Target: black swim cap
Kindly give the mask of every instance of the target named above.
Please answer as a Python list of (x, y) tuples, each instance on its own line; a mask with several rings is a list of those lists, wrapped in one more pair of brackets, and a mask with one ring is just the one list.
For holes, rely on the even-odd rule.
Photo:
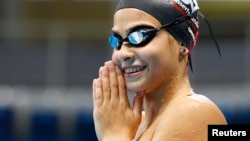
[(179, 41), (182, 43), (191, 50), (196, 45), (196, 41), (198, 37), (199, 30), (199, 26), (198, 13), (199, 8), (197, 3), (196, 0), (121, 0), (118, 4), (116, 11), (126, 8), (133, 8), (141, 10), (151, 15), (157, 19), (162, 25), (166, 24), (172, 21), (177, 18), (188, 15), (192, 17), (188, 20), (179, 24), (170, 26), (166, 28), (167, 31)]

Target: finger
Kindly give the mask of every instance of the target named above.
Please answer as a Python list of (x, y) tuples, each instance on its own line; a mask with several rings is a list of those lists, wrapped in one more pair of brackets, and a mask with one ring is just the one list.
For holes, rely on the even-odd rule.
[(108, 103), (109, 101), (111, 96), (110, 92), (111, 93), (110, 83), (109, 76), (109, 72), (107, 66), (104, 66), (101, 70), (101, 78), (102, 82), (101, 80), (102, 84), (101, 82), (102, 86), (102, 90), (104, 98), (104, 101), (105, 99)]
[(92, 99), (95, 100), (96, 90), (95, 91), (96, 85), (96, 79), (93, 79), (92, 84)]
[(101, 79), (99, 77), (98, 79), (94, 79), (93, 82), (93, 101), (94, 107), (96, 107), (102, 105), (103, 101), (103, 96), (101, 83)]
[(103, 68), (104, 67), (100, 67), (99, 70), (99, 78), (101, 78), (101, 71)]
[(111, 100), (113, 101), (117, 101), (118, 97), (119, 97), (118, 84), (117, 76), (115, 66), (113, 62), (111, 61), (107, 62), (104, 64), (108, 67), (109, 73), (109, 78), (111, 90)]
[(143, 98), (144, 92), (140, 93), (137, 93), (133, 101), (133, 106), (134, 116), (137, 118), (141, 118), (142, 108), (143, 102)]
[(119, 67), (116, 66), (115, 69), (116, 67), (116, 72), (118, 81), (119, 97), (120, 100), (125, 101), (129, 103), (129, 98), (128, 100), (126, 85), (124, 77), (122, 72)]

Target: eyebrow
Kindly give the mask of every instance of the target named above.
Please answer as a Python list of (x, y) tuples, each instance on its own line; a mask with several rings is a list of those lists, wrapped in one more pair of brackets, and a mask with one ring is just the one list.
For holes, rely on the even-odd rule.
[[(135, 30), (146, 28), (151, 29), (156, 28), (152, 26), (147, 24), (140, 24), (138, 25), (137, 25), (128, 29), (125, 31), (127, 35), (134, 31), (137, 31)], [(112, 34), (115, 35), (116, 35), (120, 36), (119, 32), (112, 30)]]

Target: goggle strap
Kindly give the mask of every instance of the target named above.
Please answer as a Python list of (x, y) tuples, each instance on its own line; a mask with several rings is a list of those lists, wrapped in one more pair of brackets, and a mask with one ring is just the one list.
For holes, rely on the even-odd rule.
[(190, 52), (188, 55), (188, 63), (191, 71), (193, 74), (193, 69), (191, 57)]
[(201, 18), (202, 16), (202, 18), (205, 22), (207, 25), (209, 29), (210, 34), (215, 44), (220, 57), (221, 57), (221, 52), (217, 41), (214, 35), (210, 24), (206, 17), (199, 11), (198, 13)]
[(166, 28), (172, 25), (172, 24), (177, 25), (182, 23), (186, 21), (191, 19), (192, 16), (190, 15), (185, 15), (187, 16), (182, 16), (173, 20), (167, 24), (165, 24), (156, 30), (162, 30), (160, 29)]

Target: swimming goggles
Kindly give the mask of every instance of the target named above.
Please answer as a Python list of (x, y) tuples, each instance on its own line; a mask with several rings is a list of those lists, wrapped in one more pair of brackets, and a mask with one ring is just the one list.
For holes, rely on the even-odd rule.
[(161, 29), (166, 28), (172, 25), (176, 25), (186, 21), (192, 18), (188, 15), (185, 16), (183, 16), (172, 21), (167, 24), (162, 25), (161, 27), (150, 29), (143, 29), (132, 32), (125, 38), (122, 39), (119, 35), (116, 35), (114, 34), (109, 37), (109, 43), (112, 48), (117, 49), (119, 50), (121, 47), (124, 41), (125, 41), (134, 46), (135, 47), (140, 47), (145, 45), (148, 43), (155, 37), (156, 33), (160, 31)]

